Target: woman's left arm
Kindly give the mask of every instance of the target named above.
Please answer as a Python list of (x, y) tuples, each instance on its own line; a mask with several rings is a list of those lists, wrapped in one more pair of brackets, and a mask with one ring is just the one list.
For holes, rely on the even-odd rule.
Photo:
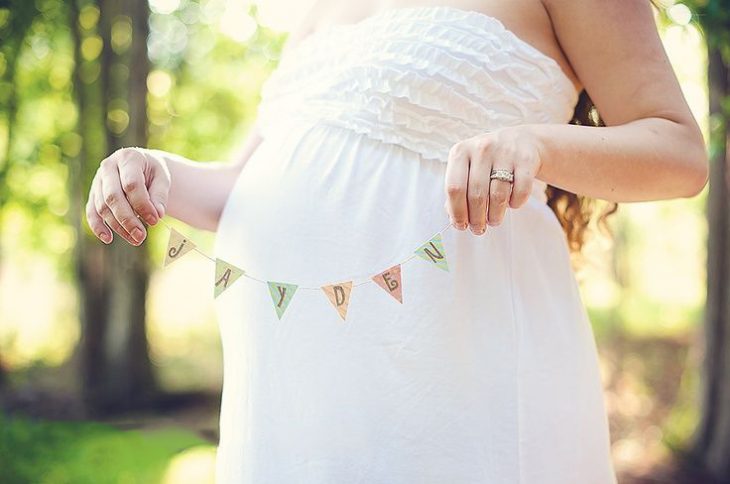
[[(594, 127), (566, 124), (526, 124), (502, 128), (457, 142), (450, 150), (445, 177), (446, 209), (454, 226), (461, 231), (469, 226), (474, 234), (483, 235), (487, 227), (501, 224), (507, 207), (518, 208), (528, 201), (534, 178), (576, 194), (617, 202), (647, 201), (696, 196), (708, 182), (709, 164), (705, 144), (700, 130), (685, 99), (660, 39), (648, 0), (542, 0), (550, 17), (557, 37), (575, 72), (596, 106), (606, 126)], [(497, 169), (514, 172), (514, 181), (490, 180), (490, 172)]]
[(552, 21), (556, 35), (567, 57), (598, 110), (607, 127), (594, 127), (571, 125), (527, 125), (522, 127), (535, 136), (541, 161), (536, 177), (550, 184), (575, 193), (616, 202), (645, 201), (696, 196), (707, 183), (709, 169), (706, 148), (701, 132), (684, 97), (657, 31), (649, 0), (543, 0)]

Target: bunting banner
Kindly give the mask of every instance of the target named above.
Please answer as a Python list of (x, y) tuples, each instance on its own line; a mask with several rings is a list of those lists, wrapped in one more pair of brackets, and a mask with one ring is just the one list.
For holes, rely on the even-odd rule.
[(317, 287), (304, 287), (291, 282), (275, 281), (265, 281), (247, 274), (245, 270), (219, 258), (210, 257), (199, 249), (197, 245), (163, 220), (159, 219), (170, 231), (164, 263), (165, 267), (192, 251), (196, 251), (215, 263), (215, 276), (213, 288), (214, 299), (218, 297), (240, 278), (244, 277), (267, 284), (276, 315), (280, 321), (299, 288), (321, 290), (342, 320), (346, 322), (347, 312), (354, 287), (371, 282), (376, 284), (399, 303), (403, 305), (402, 274), (402, 265), (412, 258), (417, 257), (442, 270), (449, 272), (446, 254), (441, 236), (444, 231), (451, 227), (450, 223), (413, 251), (408, 258), (357, 284), (352, 280), (343, 281)]

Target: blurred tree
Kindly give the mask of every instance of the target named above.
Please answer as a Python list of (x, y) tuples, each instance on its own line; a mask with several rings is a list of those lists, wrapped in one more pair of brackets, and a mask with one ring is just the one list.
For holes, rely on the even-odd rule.
[(71, 170), (72, 217), (77, 233), (81, 234), (75, 248), (81, 301), (82, 342), (79, 346), (84, 396), (87, 410), (93, 413), (125, 410), (153, 403), (158, 393), (149, 355), (145, 326), (146, 315), (145, 306), (149, 272), (147, 245), (133, 247), (119, 237), (108, 247), (91, 235), (81, 217), (91, 179), (105, 156), (124, 146), (143, 146), (147, 144), (146, 81), (149, 70), (147, 47), (149, 7), (146, 0), (75, 0), (70, 3), (70, 25), (75, 41), (75, 62), (74, 82), (79, 114), (78, 129), (83, 141), (81, 150)]
[[(11, 164), (12, 135), (16, 121), (16, 117), (18, 106), (18, 93), (16, 75), (20, 49), (25, 39), (29, 29), (38, 13), (32, 2), (21, 0), (0, 0), (0, 111), (5, 117), (5, 139), (0, 142), (3, 149), (0, 153), (0, 227), (2, 227), (3, 208), (10, 196), (7, 179)], [(0, 396), (7, 383), (6, 371), (0, 353)], [(3, 258), (2, 246), (0, 246), (0, 266)]]
[(722, 482), (730, 482), (730, 171), (728, 154), (730, 130), (730, 69), (730, 0), (693, 0), (686, 3), (696, 12), (707, 42), (710, 122), (710, 148), (711, 168), (707, 212), (708, 216), (707, 299), (705, 317), (705, 347), (701, 417), (690, 451), (691, 457), (714, 477)]

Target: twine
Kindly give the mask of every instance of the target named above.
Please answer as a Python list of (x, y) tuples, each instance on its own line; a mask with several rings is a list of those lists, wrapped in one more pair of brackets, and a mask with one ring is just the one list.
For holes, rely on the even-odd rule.
[[(199, 249), (198, 244), (193, 241), (193, 249), (200, 254), (211, 261), (216, 262), (216, 258), (212, 257), (203, 251)], [(267, 285), (269, 281), (261, 279), (251, 275), (244, 269), (242, 276)], [(430, 241), (434, 237), (443, 233), (453, 225), (449, 222), (440, 230), (429, 237), (426, 241)], [(404, 265), (417, 256), (414, 248), (414, 252), (408, 257), (393, 265)], [(313, 286), (297, 286), (297, 290), (310, 290), (321, 291), (323, 286), (311, 287)], [(375, 282), (369, 277), (368, 279), (355, 283), (353, 279), (353, 288), (364, 284), (373, 283)], [(170, 230), (176, 230), (162, 218), (158, 220)], [(137, 218), (141, 218), (138, 214)], [(347, 279), (342, 279), (339, 281), (346, 280)]]

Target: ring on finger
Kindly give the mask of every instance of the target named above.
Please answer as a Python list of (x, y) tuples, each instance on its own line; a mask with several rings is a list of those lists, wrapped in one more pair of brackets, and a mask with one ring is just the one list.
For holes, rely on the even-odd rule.
[(508, 170), (500, 169), (491, 169), (490, 180), (495, 179), (512, 183), (514, 182), (514, 174)]

